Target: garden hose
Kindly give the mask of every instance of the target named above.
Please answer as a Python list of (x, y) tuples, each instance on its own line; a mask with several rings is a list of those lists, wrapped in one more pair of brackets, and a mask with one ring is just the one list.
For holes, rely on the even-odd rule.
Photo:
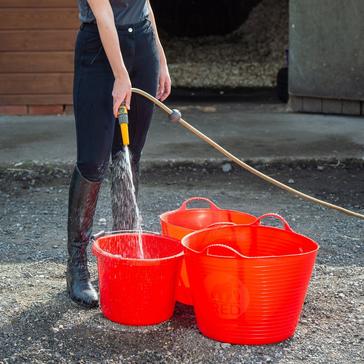
[(121, 104), (118, 110), (118, 120), (120, 128), (122, 140), (122, 145), (127, 147), (130, 143), (129, 137), (128, 122), (128, 113), (127, 108), (125, 104)]
[(228, 151), (194, 127), (185, 121), (178, 110), (174, 109), (172, 110), (163, 103), (148, 93), (138, 88), (132, 88), (132, 92), (140, 95), (148, 99), (168, 114), (171, 121), (180, 124), (196, 136), (210, 145), (229, 159), (237, 164), (244, 169), (271, 184), (304, 199), (325, 207), (330, 208), (351, 216), (364, 220), (364, 214), (358, 213), (336, 205), (311, 196), (299, 191), (273, 178), (268, 176), (252, 167), (241, 160)]

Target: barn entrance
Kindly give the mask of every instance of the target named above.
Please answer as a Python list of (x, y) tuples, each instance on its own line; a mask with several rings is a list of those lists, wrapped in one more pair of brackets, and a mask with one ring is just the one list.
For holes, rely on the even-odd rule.
[(285, 64), (285, 51), (288, 47), (288, 0), (234, 0), (227, 2), (214, 2), (206, 0), (177, 0), (173, 1), (151, 0), (160, 30), (160, 35), (165, 47), (173, 78), (173, 87), (202, 88), (218, 89), (223, 88), (247, 88), (274, 87), (276, 83), (278, 70)]

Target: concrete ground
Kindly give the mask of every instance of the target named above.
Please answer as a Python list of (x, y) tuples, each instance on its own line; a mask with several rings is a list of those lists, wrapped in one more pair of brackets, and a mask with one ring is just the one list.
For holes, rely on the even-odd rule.
[[(362, 118), (287, 113), (281, 104), (233, 103), (215, 104), (205, 103), (196, 104), (180, 103), (169, 106), (179, 108), (188, 122), (218, 142), (237, 156), (246, 160), (288, 160), (331, 159), (364, 158), (364, 123)], [(71, 163), (75, 157), (75, 134), (73, 116), (45, 117), (4, 117), (0, 118), (0, 165), (29, 161), (41, 163)], [(168, 122), (165, 114), (159, 111), (155, 114), (143, 157), (143, 162), (156, 161), (190, 161), (197, 162), (214, 159), (221, 160), (222, 156), (182, 127)]]
[[(235, 209), (258, 215), (268, 212), (276, 212), (284, 216), (297, 232), (310, 236), (320, 244), (316, 266), (295, 337), (278, 344), (262, 346), (231, 345), (210, 340), (199, 333), (192, 307), (177, 304), (173, 319), (161, 325), (148, 327), (127, 327), (107, 321), (98, 310), (83, 310), (71, 303), (65, 292), (66, 220), (68, 185), (74, 154), (72, 117), (60, 117), (50, 122), (50, 118), (0, 120), (1, 151), (0, 156), (0, 293), (0, 363), (69, 363), (254, 363), (361, 363), (364, 359), (362, 326), (363, 328), (364, 226), (361, 221), (295, 198), (236, 168), (227, 168), (218, 155), (179, 127), (162, 122), (160, 114), (154, 122), (145, 153), (140, 203), (145, 230), (159, 231), (159, 214), (179, 207), (182, 201), (192, 196), (206, 196), (224, 208)], [(363, 119), (287, 114), (279, 105), (233, 104), (214, 105), (206, 104), (184, 105), (180, 107), (189, 121), (220, 141), (266, 173), (298, 189), (355, 211), (364, 213)], [(94, 232), (111, 227), (109, 185), (106, 179), (101, 192), (94, 227)], [(92, 277), (97, 285), (97, 265), (90, 253)]]

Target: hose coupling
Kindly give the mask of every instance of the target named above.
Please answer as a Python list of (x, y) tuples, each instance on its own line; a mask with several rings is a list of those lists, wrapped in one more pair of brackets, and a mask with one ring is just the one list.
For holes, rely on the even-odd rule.
[(181, 112), (177, 109), (172, 109), (172, 113), (168, 115), (169, 121), (171, 121), (173, 123), (178, 123), (182, 117), (182, 116)]

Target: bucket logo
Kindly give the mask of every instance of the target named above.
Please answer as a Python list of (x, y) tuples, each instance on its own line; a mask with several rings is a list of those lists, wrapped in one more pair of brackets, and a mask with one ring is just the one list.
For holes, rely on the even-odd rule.
[(208, 275), (205, 280), (205, 286), (206, 290), (209, 294), (209, 301), (212, 302), (213, 308), (216, 314), (222, 319), (237, 319), (245, 312), (249, 304), (249, 295), (248, 291), (242, 282), (234, 275), (217, 273)]

